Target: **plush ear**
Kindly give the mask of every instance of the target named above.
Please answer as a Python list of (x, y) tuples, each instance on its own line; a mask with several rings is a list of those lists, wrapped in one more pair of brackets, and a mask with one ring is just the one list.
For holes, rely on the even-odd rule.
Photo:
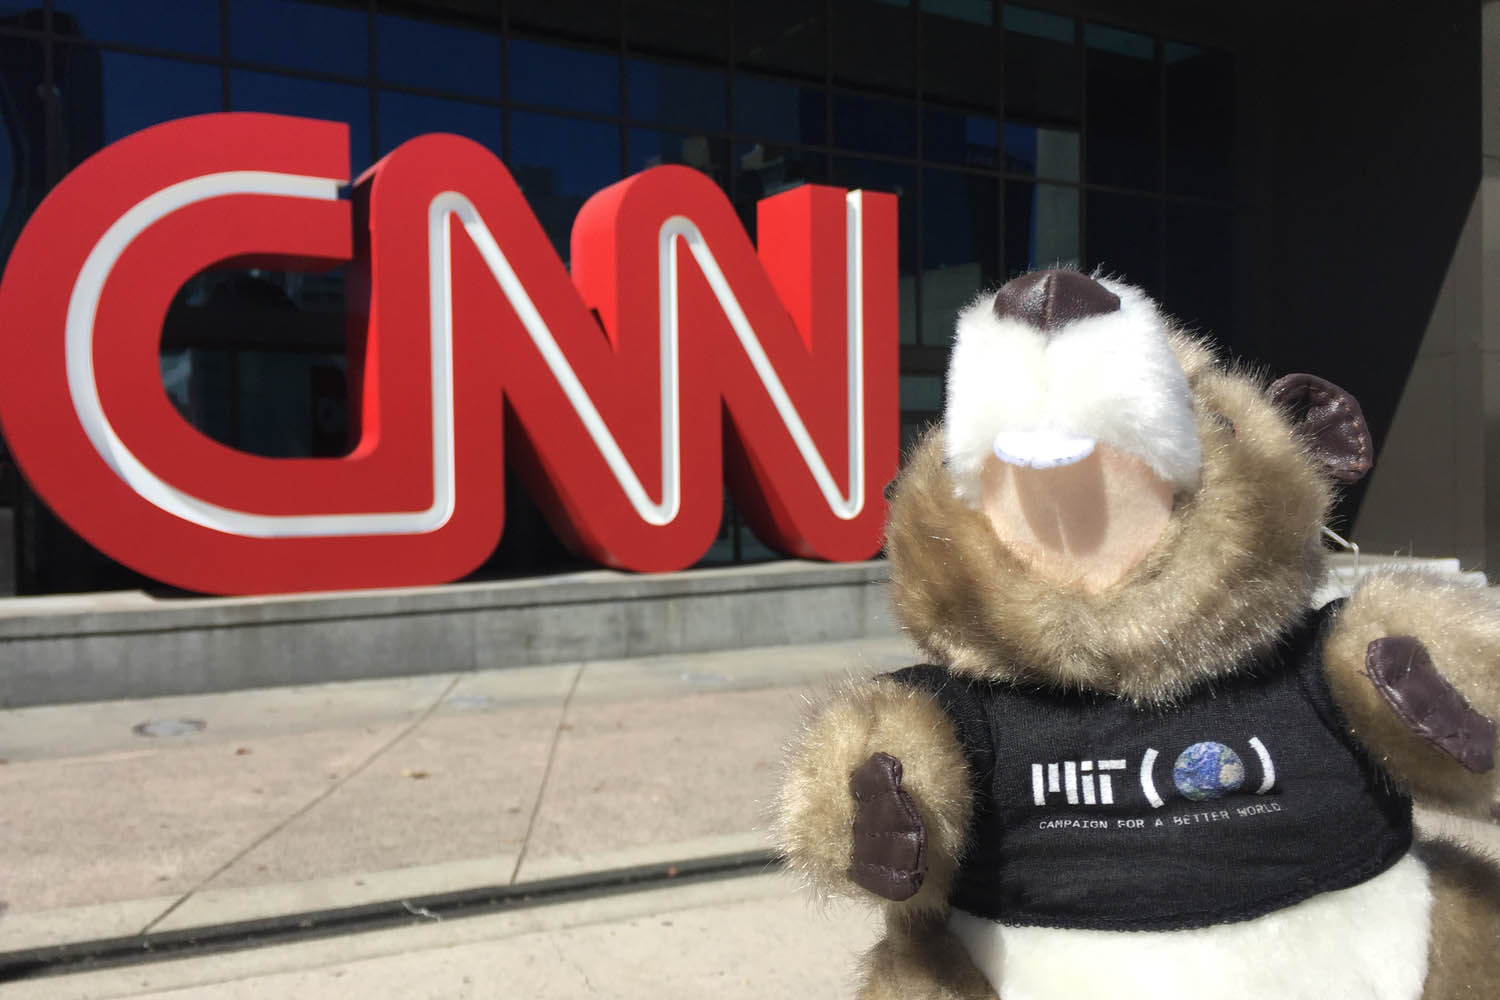
[(1269, 390), (1271, 401), (1284, 410), (1292, 421), (1295, 432), (1303, 437), (1311, 453), (1322, 465), (1326, 473), (1340, 483), (1349, 484), (1357, 481), (1369, 472), (1373, 463), (1373, 443), (1360, 406), (1351, 394), (1330, 382), (1309, 374), (1298, 373), (1284, 376), (1273, 383)]

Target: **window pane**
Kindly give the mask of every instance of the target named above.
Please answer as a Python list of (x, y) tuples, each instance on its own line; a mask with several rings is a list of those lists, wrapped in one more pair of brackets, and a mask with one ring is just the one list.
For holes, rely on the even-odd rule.
[(1155, 190), (1159, 182), (1160, 137), (1158, 72), (1154, 57), (1154, 41), (1148, 37), (1093, 25), (1086, 25), (1088, 90), (1087, 111), (1087, 179), (1089, 183)]
[(1088, 196), (1086, 244), (1089, 270), (1102, 266), (1105, 272), (1144, 289), (1151, 295), (1159, 297), (1161, 293), (1160, 243), (1161, 231), (1161, 202), (1152, 198), (1102, 192), (1090, 192)]
[(62, 45), (57, 48), (57, 69), (67, 122), (70, 164), (76, 164), (100, 147), (154, 124), (187, 116), (221, 110), (221, 81), (218, 67), (115, 52), (103, 52), (89, 47)]
[(173, 404), (186, 421), (209, 438), (231, 447), (237, 447), (237, 436), (235, 428), (235, 389), (229, 351), (222, 348), (182, 348), (162, 351), (160, 359), (164, 385)]
[(734, 80), (734, 115), (733, 128), (738, 135), (792, 143), (821, 144), (826, 141), (826, 90), (752, 76), (737, 75)]
[(997, 120), (991, 117), (933, 110), (924, 113), (923, 128), (923, 145), (925, 157), (930, 160), (967, 166), (993, 168), (998, 162), (1000, 128)]
[(1080, 155), (1079, 135), (1076, 131), (1040, 128), (1032, 126), (1008, 123), (1005, 128), (1005, 169), (1011, 172), (1035, 175), (1043, 178), (1079, 181)]
[(271, 457), (336, 456), (348, 450), (344, 347), (345, 327), (342, 269), (320, 274), (255, 270), (205, 270), (186, 284), (167, 313), (162, 334), (161, 368), (166, 392), (183, 417), (205, 434), (231, 447)]
[(1234, 215), (1231, 209), (1217, 206), (1172, 203), (1166, 204), (1166, 272), (1164, 303), (1166, 310), (1184, 322), (1214, 336), (1220, 342), (1234, 349), (1241, 332), (1236, 324)]
[(722, 62), (728, 53), (729, 3), (706, 3), (701, 0), (626, 0), (625, 9), (631, 50), (650, 51), (705, 57)]
[(475, 97), (501, 98), (501, 41), (499, 35), (443, 25), (420, 19), (381, 15), (377, 18), (378, 73), (382, 82), (447, 91)]
[(915, 156), (916, 138), (916, 113), (913, 105), (837, 93), (834, 98), (834, 144), (845, 149), (902, 156)]
[(0, 0), (0, 23), (8, 27), (15, 27), (36, 30), (44, 29), (43, 6), (42, 0)]
[(1079, 193), (1076, 188), (1014, 181), (1006, 183), (1005, 227), (1005, 274), (1013, 276), (1030, 269), (1060, 266), (1076, 266), (1079, 262)]
[(1076, 126), (1079, 122), (1082, 96), (1082, 60), (1080, 47), (1074, 43), (1075, 22), (1068, 18), (1007, 4), (1004, 9), (1004, 28), (1005, 105), (1009, 116), (1040, 123)]
[(627, 69), (628, 115), (632, 119), (681, 127), (717, 131), (727, 130), (727, 99), (725, 74), (717, 71), (631, 59)]
[(506, 0), (511, 27), (535, 28), (570, 37), (616, 44), (620, 40), (619, 0), (569, 0), (565, 4), (554, 0)]
[(1001, 85), (1001, 61), (999, 57), (999, 34), (994, 25), (992, 0), (922, 0), (922, 75), (924, 96), (993, 112), (998, 107)]
[(509, 148), (506, 162), (532, 208), (564, 261), (570, 257), (569, 242), (573, 220), (586, 199), (620, 178), (620, 134), (618, 126), (528, 112), (511, 112)]
[(921, 340), (926, 344), (945, 344), (951, 340), (957, 312), (986, 287), (993, 287), (999, 274), (999, 181), (982, 175), (928, 169), (923, 176), (922, 242), (923, 250)]
[(248, 350), (239, 352), (236, 360), (239, 425), (237, 448), (268, 457), (311, 457), (343, 454), (347, 424), (343, 369), (343, 356), (311, 352), (281, 352)]
[(840, 157), (833, 160), (832, 183), (845, 188), (892, 192), (898, 195), (900, 326), (900, 340), (904, 343), (916, 343), (917, 333), (916, 296), (916, 255), (918, 229), (916, 211), (916, 167), (890, 162)]
[(787, 73), (821, 81), (825, 74), (827, 29), (824, 3), (808, 3), (804, 0), (758, 0), (754, 3), (734, 4), (736, 60), (739, 66)]
[(972, 25), (989, 26), (994, 23), (994, 0), (920, 0), (919, 7), (921, 11)]
[(385, 91), (379, 93), (379, 150), (381, 156), (401, 143), (417, 136), (435, 132), (453, 133), (473, 139), (499, 155), (502, 135), (502, 112), (498, 107)]
[(722, 187), (728, 187), (728, 143), (723, 139), (637, 128), (630, 128), (627, 134), (627, 174), (633, 174), (654, 166), (666, 164), (680, 164), (692, 167), (710, 176)]
[[(37, 100), (0, 102), (0, 171), (0, 265), (6, 259), (23, 225), (42, 197), (46, 178), (44, 105)], [(43, 79), (44, 57), (41, 41), (0, 36), (0, 69), (8, 86), (13, 87), (16, 94), (35, 94)]]
[(826, 183), (828, 179), (826, 156), (820, 153), (756, 143), (741, 143), (735, 147), (734, 153), (738, 167), (734, 199), (736, 207), (746, 231), (754, 238), (757, 232), (756, 208), (758, 201), (807, 182)]
[(938, 375), (903, 375), (899, 376), (899, 408), (902, 413), (940, 413), (943, 407), (944, 395), (944, 379)]
[(235, 110), (261, 111), (344, 122), (350, 126), (351, 168), (355, 177), (371, 163), (371, 132), (369, 91), (364, 87), (309, 80), (253, 71), (237, 70), (231, 72), (231, 107)]
[(368, 75), (368, 45), (367, 16), (363, 10), (286, 0), (230, 0), (230, 47), (233, 58), (294, 68), (358, 77)]
[(514, 40), (508, 45), (509, 97), (514, 103), (562, 108), (604, 114), (618, 114), (620, 109), (620, 70), (618, 56), (606, 53), (535, 42)]
[(1223, 199), (1231, 198), (1235, 109), (1233, 56), (1227, 52), (1206, 50), (1176, 43), (1165, 44), (1166, 99), (1167, 191)]
[[(220, 41), (219, 0), (56, 0), (52, 22), (59, 35), (75, 35), (89, 40), (130, 44), (214, 56), (219, 55)], [(33, 4), (40, 8), (40, 0)]]
[(913, 7), (899, 0), (893, 3), (885, 0), (833, 0), (834, 33), (832, 42), (833, 76), (836, 81), (872, 88), (903, 93), (915, 88), (916, 30)]

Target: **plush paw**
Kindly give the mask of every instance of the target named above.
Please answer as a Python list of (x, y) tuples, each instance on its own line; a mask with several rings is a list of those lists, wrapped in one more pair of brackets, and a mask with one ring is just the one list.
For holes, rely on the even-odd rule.
[(1422, 642), (1413, 636), (1392, 636), (1371, 641), (1366, 648), (1366, 674), (1385, 700), (1411, 731), (1450, 756), (1473, 773), (1485, 773), (1493, 768), (1497, 726), (1494, 720), (1476, 711), (1437, 669)]
[(849, 875), (854, 882), (884, 898), (898, 902), (911, 898), (921, 889), (927, 870), (925, 827), (913, 800), (901, 787), (902, 765), (898, 759), (883, 752), (876, 752), (850, 776), (850, 790), (857, 802), (853, 828), (853, 852)]

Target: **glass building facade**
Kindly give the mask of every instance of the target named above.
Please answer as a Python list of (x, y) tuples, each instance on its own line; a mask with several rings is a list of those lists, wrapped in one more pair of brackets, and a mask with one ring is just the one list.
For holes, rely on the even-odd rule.
[[(6, 254), (32, 209), (65, 172), (105, 144), (157, 122), (210, 111), (267, 111), (347, 122), (356, 173), (411, 136), (448, 131), (477, 140), (503, 158), (565, 260), (572, 218), (589, 195), (620, 178), (659, 163), (683, 163), (710, 175), (729, 195), (753, 238), (756, 200), (806, 181), (889, 191), (900, 195), (901, 429), (907, 441), (938, 416), (954, 313), (979, 291), (1031, 267), (1065, 263), (1107, 270), (1149, 290), (1178, 318), (1237, 346), (1235, 225), (1246, 199), (1236, 191), (1236, 57), (1231, 49), (1055, 7), (984, 0), (449, 0), (441, 2), (266, 0), (0, 0), (0, 257)], [(334, 456), (346, 450), (343, 275), (212, 270), (184, 286), (164, 322), (161, 352), (163, 383), (174, 404), (202, 432), (239, 449), (270, 456)], [(16, 511), (16, 585), (25, 593), (141, 584), (71, 535), (0, 461), (0, 504)], [(542, 572), (575, 565), (529, 502), (512, 487), (505, 539), (482, 573)], [(725, 523), (708, 563), (769, 557), (726, 502)]]

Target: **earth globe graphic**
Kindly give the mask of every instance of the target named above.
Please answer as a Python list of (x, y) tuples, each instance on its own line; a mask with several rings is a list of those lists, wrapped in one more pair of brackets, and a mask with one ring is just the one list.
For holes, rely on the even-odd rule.
[(1195, 802), (1216, 799), (1239, 788), (1245, 782), (1246, 770), (1243, 762), (1233, 749), (1218, 742), (1202, 742), (1191, 745), (1179, 755), (1173, 766), (1173, 782), (1183, 796)]

